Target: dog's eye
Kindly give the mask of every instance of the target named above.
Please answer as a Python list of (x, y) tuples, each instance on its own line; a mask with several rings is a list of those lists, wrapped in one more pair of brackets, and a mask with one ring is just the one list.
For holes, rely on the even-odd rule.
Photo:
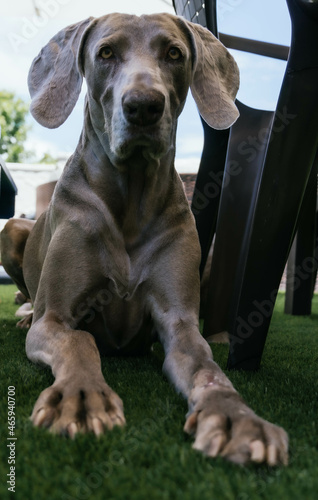
[(179, 49), (175, 47), (171, 47), (168, 52), (168, 57), (173, 60), (178, 60), (182, 58), (182, 54), (180, 50)]
[(99, 55), (104, 59), (108, 59), (112, 58), (114, 54), (113, 53), (112, 49), (109, 47), (104, 47), (100, 50)]

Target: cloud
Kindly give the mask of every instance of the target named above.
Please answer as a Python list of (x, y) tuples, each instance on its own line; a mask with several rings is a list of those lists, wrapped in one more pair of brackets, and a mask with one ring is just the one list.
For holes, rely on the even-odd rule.
[(29, 66), (30, 66), (29, 62), (26, 58), (22, 56), (16, 55), (14, 64), (12, 64), (12, 53), (6, 53), (0, 50), (0, 67), (2, 68), (1, 75), (1, 90), (5, 90), (12, 91), (18, 94), (25, 99), (29, 96), (27, 84), (27, 80), (26, 75), (28, 74)]
[(181, 174), (181, 173), (185, 174), (186, 173), (197, 173), (199, 167), (201, 156), (192, 156), (194, 157), (184, 158), (176, 158), (175, 166), (177, 171)]
[(194, 156), (201, 155), (203, 146), (203, 134), (199, 135), (196, 129), (195, 133), (184, 135), (177, 137), (177, 146), (176, 144), (177, 156), (178, 158), (182, 158), (190, 156)]
[(25, 149), (34, 153), (35, 160), (33, 157), (31, 161), (39, 161), (45, 154), (49, 154), (55, 158), (65, 158), (71, 155), (73, 151), (68, 151), (61, 149), (58, 144), (51, 141), (41, 139), (36, 135), (31, 135), (31, 133), (29, 137), (25, 144)]

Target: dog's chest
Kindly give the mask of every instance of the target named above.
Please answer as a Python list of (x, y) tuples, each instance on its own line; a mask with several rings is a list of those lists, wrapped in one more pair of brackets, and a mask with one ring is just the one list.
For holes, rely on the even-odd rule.
[(80, 326), (94, 335), (99, 349), (106, 354), (135, 354), (142, 353), (149, 348), (152, 343), (152, 321), (149, 313), (147, 310), (143, 284), (141, 284), (132, 291), (127, 289), (124, 296), (119, 296), (114, 286), (107, 287), (97, 295), (88, 315), (84, 319)]
[(151, 272), (151, 265), (149, 253), (140, 247), (129, 253), (121, 246), (114, 250), (104, 255), (103, 264), (100, 268), (100, 277), (94, 288), (84, 300), (85, 305), (79, 309), (86, 313), (76, 328), (89, 331), (95, 338), (100, 349), (106, 353), (131, 354), (144, 349), (150, 343), (151, 323), (149, 311), (147, 307), (147, 294)]

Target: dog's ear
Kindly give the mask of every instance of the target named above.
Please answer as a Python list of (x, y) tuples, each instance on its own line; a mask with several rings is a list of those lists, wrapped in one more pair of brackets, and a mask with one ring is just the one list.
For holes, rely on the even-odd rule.
[(32, 101), (30, 110), (35, 119), (42, 125), (48, 128), (55, 128), (60, 126), (65, 121), (72, 111), (78, 99), (81, 90), (83, 78), (78, 65), (78, 51), (81, 39), (85, 30), (94, 18), (89, 18), (81, 22), (69, 26), (57, 33), (41, 51), (34, 60), (30, 69), (28, 79), (28, 84)]
[(193, 79), (190, 87), (191, 91), (200, 113), (204, 120), (214, 129), (225, 129), (229, 127), (236, 121), (239, 116), (238, 110), (234, 103), (235, 98), (239, 87), (239, 69), (234, 59), (221, 42), (208, 30), (197, 24), (185, 21), (191, 35), (194, 60), (193, 65)]

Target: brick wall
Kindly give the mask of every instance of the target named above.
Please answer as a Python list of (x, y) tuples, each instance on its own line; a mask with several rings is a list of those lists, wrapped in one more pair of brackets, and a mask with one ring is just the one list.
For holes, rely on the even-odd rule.
[(188, 174), (180, 174), (181, 179), (183, 182), (184, 187), (187, 198), (190, 204), (192, 199), (195, 184), (196, 180), (197, 174), (190, 174), (186, 173)]

